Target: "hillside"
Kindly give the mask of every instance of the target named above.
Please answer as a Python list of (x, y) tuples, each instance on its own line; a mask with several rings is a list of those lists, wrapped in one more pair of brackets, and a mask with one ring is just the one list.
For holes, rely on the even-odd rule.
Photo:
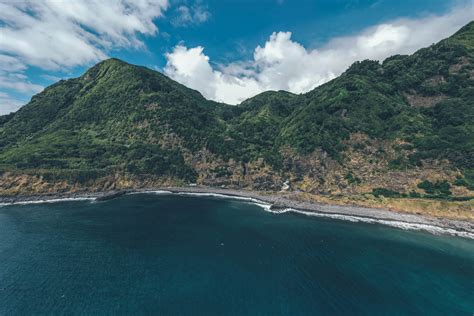
[(282, 91), (265, 92), (235, 106), (208, 101), (199, 92), (189, 89), (158, 72), (114, 59), (105, 60), (90, 69), (79, 78), (61, 81), (47, 88), (14, 114), (0, 117), (0, 194), (6, 195), (66, 191), (96, 190), (196, 183), (205, 185), (277, 191), (287, 182), (291, 191), (327, 196), (360, 196), (366, 194), (378, 196), (466, 200), (473, 196), (474, 178), (474, 21), (451, 37), (409, 56), (393, 56), (380, 63), (368, 60), (355, 63), (341, 76), (305, 94), (297, 95)]
[(184, 148), (195, 149), (205, 144), (207, 136), (221, 124), (215, 113), (216, 104), (206, 100), (197, 92), (187, 88), (154, 71), (145, 68), (130, 65), (116, 59), (110, 59), (96, 65), (79, 78), (58, 82), (32, 98), (31, 102), (22, 108), (3, 124), (1, 131), (2, 163), (18, 170), (43, 170), (59, 174), (64, 170), (75, 170), (79, 172), (92, 174), (96, 172), (103, 174), (126, 168), (155, 174), (168, 175), (186, 179), (193, 176), (193, 172), (184, 163), (181, 153), (169, 146), (170, 142), (179, 141)]

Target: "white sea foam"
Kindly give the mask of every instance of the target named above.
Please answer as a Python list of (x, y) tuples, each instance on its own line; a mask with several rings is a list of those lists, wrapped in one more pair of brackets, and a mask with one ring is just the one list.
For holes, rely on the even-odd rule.
[(214, 193), (207, 193), (185, 192), (178, 192), (175, 194), (182, 195), (199, 196), (212, 197), (238, 200), (250, 202), (263, 208), (268, 211), (270, 211), (271, 205), (271, 204), (263, 202), (263, 201), (253, 198), (249, 197), (237, 196), (233, 195), (229, 195)]
[(0, 203), (0, 207), (4, 206), (15, 205), (28, 205), (33, 204), (54, 203), (60, 202), (75, 201), (85, 201), (89, 200), (91, 201), (96, 199), (93, 197), (79, 197), (75, 198), (68, 198), (48, 199), (29, 201), (21, 201), (9, 203)]
[(201, 192), (189, 192), (184, 191), (180, 192), (175, 192), (175, 194), (180, 195), (200, 196), (207, 197), (213, 197), (229, 199), (229, 198), (243, 200), (249, 200), (252, 198), (242, 197), (238, 196), (221, 194), (217, 193)]
[(189, 196), (206, 197), (212, 197), (226, 199), (231, 199), (250, 202), (263, 208), (270, 211), (271, 205), (255, 198), (231, 195), (207, 192), (189, 192), (183, 191), (177, 192), (165, 191), (161, 190), (159, 191), (151, 191), (133, 192), (132, 194), (148, 193), (165, 194), (185, 195)]
[(474, 239), (474, 233), (462, 231), (450, 228), (445, 228), (433, 225), (418, 223), (414, 223), (399, 221), (378, 219), (360, 216), (316, 212), (312, 212), (288, 208), (277, 210), (273, 210), (264, 208), (266, 211), (277, 214), (281, 214), (291, 212), (308, 216), (328, 218), (348, 221), (353, 222), (361, 222), (375, 224), (381, 224), (405, 230), (417, 230), (426, 231), (436, 235), (444, 234)]
[(134, 195), (137, 194), (155, 194), (159, 195), (164, 194), (173, 194), (173, 192), (164, 190), (153, 190), (148, 191), (139, 191), (127, 193), (128, 194)]

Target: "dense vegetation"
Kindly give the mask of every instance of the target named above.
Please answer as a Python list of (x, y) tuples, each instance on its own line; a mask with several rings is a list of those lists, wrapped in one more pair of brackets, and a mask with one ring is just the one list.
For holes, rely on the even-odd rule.
[[(206, 100), (200, 93), (177, 83), (158, 72), (111, 59), (99, 63), (79, 78), (61, 81), (45, 89), (17, 112), (0, 118), (0, 170), (22, 173), (43, 173), (52, 181), (61, 177), (75, 181), (97, 177), (118, 171), (131, 174), (173, 177), (189, 182), (195, 181), (197, 174), (189, 162), (196, 153), (205, 148), (217, 159), (224, 161), (231, 159), (243, 163), (262, 159), (277, 171), (284, 171), (282, 148), (291, 148), (299, 155), (307, 155), (318, 149), (343, 165), (351, 134), (362, 133), (375, 140), (397, 141), (402, 143), (399, 156), (390, 161), (389, 168), (401, 170), (423, 166), (423, 161), (445, 159), (462, 172), (457, 185), (473, 188), (474, 181), (474, 21), (451, 37), (409, 56), (392, 56), (381, 63), (368, 60), (353, 64), (343, 75), (305, 94), (297, 95), (282, 91), (269, 91), (256, 96), (237, 106), (231, 106)], [(449, 195), (449, 184), (439, 183), (431, 184), (425, 183), (418, 187), (428, 194)], [(379, 188), (374, 191), (375, 195), (396, 196), (397, 192)], [(361, 180), (349, 173), (345, 178), (350, 184), (359, 184)]]

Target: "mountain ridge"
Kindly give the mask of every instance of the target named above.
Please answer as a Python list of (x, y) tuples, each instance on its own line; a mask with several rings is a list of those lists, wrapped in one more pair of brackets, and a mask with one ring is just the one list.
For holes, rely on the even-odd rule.
[[(182, 185), (188, 183), (272, 191), (279, 191), (285, 182), (290, 184), (291, 191), (330, 196), (371, 194), (398, 197), (404, 196), (451, 199), (471, 197), (474, 184), (474, 21), (450, 37), (410, 55), (389, 57), (382, 62), (366, 60), (354, 63), (340, 76), (304, 94), (295, 94), (284, 91), (266, 91), (233, 106), (208, 100), (197, 91), (186, 87), (156, 71), (113, 58), (102, 61), (77, 78), (59, 81), (33, 97), (29, 103), (16, 112), (0, 118), (0, 195), (77, 190), (98, 190), (171, 184)], [(442, 191), (437, 186), (450, 187)]]

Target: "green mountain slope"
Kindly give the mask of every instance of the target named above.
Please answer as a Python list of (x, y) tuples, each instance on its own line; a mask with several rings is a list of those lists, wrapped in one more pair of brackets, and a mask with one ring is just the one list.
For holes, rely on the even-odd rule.
[(451, 37), (409, 56), (392, 56), (381, 63), (367, 60), (355, 63), (341, 76), (305, 94), (297, 95), (282, 91), (265, 92), (235, 106), (208, 101), (200, 93), (177, 83), (158, 72), (112, 59), (101, 62), (78, 78), (59, 82), (47, 88), (14, 114), (0, 117), (0, 169), (3, 175), (0, 184), (0, 194), (88, 189), (97, 190), (111, 188), (190, 183), (269, 190), (279, 190), (287, 180), (293, 190), (324, 194), (358, 194), (383, 192), (387, 195), (471, 196), (474, 178), (474, 24), (473, 21)]
[(208, 135), (220, 125), (219, 121), (214, 112), (217, 105), (204, 99), (198, 92), (187, 88), (154, 71), (141, 67), (133, 66), (115, 59), (109, 59), (93, 67), (79, 78), (59, 82), (33, 98), (31, 102), (22, 108), (7, 122), (1, 128), (2, 163), (21, 169), (72, 169), (83, 170), (137, 168), (149, 173), (160, 172), (186, 178), (189, 171), (184, 164), (181, 152), (166, 145), (172, 137), (185, 148), (194, 148), (204, 144)]

